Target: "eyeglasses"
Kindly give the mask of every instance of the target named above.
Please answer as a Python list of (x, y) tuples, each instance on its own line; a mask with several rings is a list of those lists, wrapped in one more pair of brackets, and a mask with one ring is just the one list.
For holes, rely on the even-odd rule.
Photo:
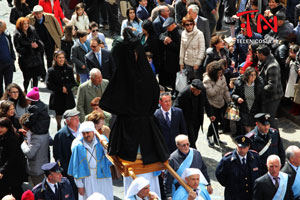
[(190, 143), (185, 143), (187, 144), (179, 144), (179, 146), (184, 147), (189, 147), (190, 145)]
[(92, 48), (97, 48), (99, 46), (89, 46)]
[(191, 23), (187, 23), (186, 22), (185, 27), (192, 26), (195, 24)]
[(94, 30), (92, 30), (93, 33), (96, 32), (100, 31), (97, 29)]

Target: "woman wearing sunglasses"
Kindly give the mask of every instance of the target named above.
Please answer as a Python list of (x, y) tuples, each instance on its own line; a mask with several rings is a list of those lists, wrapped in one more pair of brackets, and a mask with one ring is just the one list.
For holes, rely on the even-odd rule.
[(197, 77), (197, 72), (199, 68), (199, 66), (204, 58), (205, 54), (205, 42), (203, 33), (199, 30), (196, 28), (194, 20), (189, 16), (185, 16), (182, 21), (182, 24), (185, 29), (182, 33), (180, 51), (180, 70), (181, 72), (184, 68), (187, 69), (188, 74), (187, 75), (188, 81), (190, 81)]

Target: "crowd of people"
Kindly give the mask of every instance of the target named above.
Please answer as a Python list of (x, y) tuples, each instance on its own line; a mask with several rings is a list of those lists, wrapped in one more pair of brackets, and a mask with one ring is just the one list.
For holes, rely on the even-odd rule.
[[(291, 106), (290, 114), (299, 115), (300, 78), (300, 3), (293, 0), (282, 1), (234, 0), (119, 0), (61, 0), (13, 0), (7, 0), (11, 10), (9, 21), (0, 20), (0, 113), (0, 198), (7, 199), (101, 199), (113, 199), (112, 179), (121, 176), (104, 154), (117, 155), (126, 160), (142, 159), (145, 164), (168, 159), (171, 166), (192, 190), (188, 191), (175, 180), (169, 172), (153, 172), (140, 175), (138, 179), (124, 178), (124, 199), (209, 199), (214, 190), (201, 155), (201, 147), (197, 150), (196, 143), (206, 113), (210, 121), (207, 134), (208, 147), (228, 145), (225, 141), (220, 140), (218, 132), (231, 133), (237, 145), (234, 151), (226, 154), (217, 165), (216, 176), (220, 184), (225, 187), (224, 196), (226, 200), (253, 199), (300, 199), (300, 150), (297, 146), (283, 147), (278, 128), (276, 113), (280, 104), (287, 104)], [(38, 82), (44, 82), (51, 93), (49, 102), (40, 101)], [(23, 88), (12, 82), (16, 59), (23, 76)], [(57, 132), (52, 139), (49, 133), (50, 119), (48, 109), (54, 110), (57, 124)], [(239, 110), (238, 116), (240, 120), (233, 122), (226, 118), (233, 105)], [(34, 188), (24, 193), (22, 183), (30, 181)], [(230, 26), (230, 36), (223, 35), (222, 22)], [(184, 78), (184, 89), (177, 89), (179, 75)], [(10, 35), (6, 29), (9, 22), (15, 26), (15, 31)], [(114, 39), (111, 50), (105, 39), (108, 35)], [(55, 162), (50, 163), (50, 149), (52, 145)], [(144, 135), (140, 136), (136, 127), (144, 128)], [(254, 12), (249, 19), (250, 14), (237, 15), (244, 11)], [(153, 141), (157, 147), (150, 147)], [(27, 90), (31, 82), (32, 90)], [(235, 123), (235, 132), (231, 129)]]

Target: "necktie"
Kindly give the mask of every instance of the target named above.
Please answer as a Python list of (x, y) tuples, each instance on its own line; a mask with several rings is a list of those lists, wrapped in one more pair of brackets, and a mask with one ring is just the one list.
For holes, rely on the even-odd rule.
[(167, 112), (165, 113), (166, 117), (166, 121), (169, 128), (171, 126), (171, 122), (169, 116), (168, 117), (169, 113), (170, 112)]
[(246, 161), (245, 158), (242, 158), (242, 164), (245, 165), (246, 165)]
[(98, 60), (100, 66), (101, 68), (101, 55), (99, 51), (97, 54)]
[(277, 177), (273, 177), (273, 178), (275, 181), (275, 186), (277, 190), (279, 186), (278, 178)]

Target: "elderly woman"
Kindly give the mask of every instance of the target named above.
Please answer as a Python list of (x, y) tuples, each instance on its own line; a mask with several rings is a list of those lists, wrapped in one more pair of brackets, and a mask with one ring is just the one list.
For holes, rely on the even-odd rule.
[(179, 62), (181, 71), (185, 68), (186, 68), (188, 73), (187, 77), (189, 81), (193, 80), (195, 78), (201, 78), (199, 77), (195, 77), (197, 71), (204, 58), (205, 54), (205, 42), (203, 33), (199, 30), (198, 30), (192, 17), (187, 16), (183, 18), (182, 22), (182, 26), (185, 27), (184, 31), (182, 32), (180, 48), (180, 58)]
[(241, 132), (237, 132), (240, 134), (245, 134), (251, 131), (255, 126), (255, 122), (254, 115), (261, 112), (261, 104), (263, 96), (262, 94), (263, 90), (263, 81), (261, 77), (258, 77), (258, 74), (254, 67), (248, 67), (243, 75), (239, 76), (237, 80), (235, 81), (235, 85), (234, 89), (232, 93), (232, 98), (235, 104), (239, 106), (240, 115), (241, 119), (238, 123), (242, 129)]
[(27, 90), (30, 80), (33, 79), (33, 86), (38, 86), (38, 76), (40, 75), (41, 69), (43, 66), (42, 56), (41, 55), (44, 49), (43, 44), (35, 30), (34, 27), (29, 25), (29, 18), (22, 17), (17, 20), (16, 26), (16, 30), (14, 34), (14, 42), (15, 48), (19, 55), (19, 65), (22, 72), (24, 80), (23, 83), (25, 93), (27, 93)]
[(143, 199), (147, 197), (152, 200), (159, 199), (157, 195), (153, 192), (150, 192), (150, 182), (146, 179), (142, 177), (139, 177), (135, 179), (131, 184), (126, 195), (126, 196), (125, 200), (132, 200), (139, 199)]
[(13, 128), (11, 121), (5, 117), (1, 117), (0, 120), (0, 189), (0, 200), (7, 194), (12, 194), (16, 199), (20, 199), (23, 192), (22, 185), (26, 177), (25, 163), (26, 161), (19, 144), (18, 139)]
[[(204, 74), (203, 83), (206, 90), (208, 100), (211, 106), (212, 112), (212, 116), (214, 116), (217, 118), (210, 124), (207, 135), (208, 143), (210, 147), (213, 147), (215, 142), (217, 141), (217, 136), (219, 139), (218, 131), (218, 122), (222, 123), (224, 119), (224, 115), (226, 110), (226, 103), (229, 103), (231, 100), (230, 94), (227, 85), (225, 76), (223, 74), (223, 67), (218, 61), (214, 61), (210, 63), (209, 63), (207, 67), (207, 72)], [(227, 143), (220, 140), (219, 140), (220, 144), (225, 144)]]
[(107, 138), (109, 138), (110, 130), (110, 128), (108, 126), (104, 125), (105, 121), (105, 117), (103, 113), (100, 112), (95, 110), (96, 111), (94, 111), (87, 117), (87, 121), (92, 121), (94, 123), (95, 127), (95, 128), (100, 134), (104, 134)]
[(122, 21), (121, 30), (121, 35), (123, 35), (123, 31), (125, 27), (129, 27), (136, 36), (142, 32), (142, 26), (141, 28), (142, 21), (136, 16), (136, 12), (134, 8), (129, 8), (126, 12), (127, 19), (125, 19)]
[(47, 88), (52, 91), (49, 102), (49, 108), (55, 110), (56, 114), (57, 128), (58, 131), (61, 127), (61, 122), (63, 113), (67, 110), (75, 107), (75, 102), (73, 93), (72, 89), (76, 84), (74, 77), (72, 68), (69, 66), (67, 64), (64, 51), (59, 50), (54, 53), (54, 62), (53, 67), (49, 68), (48, 73)]
[(28, 104), (26, 100), (25, 95), (20, 86), (15, 83), (12, 83), (8, 85), (1, 99), (2, 100), (8, 100), (14, 103), (15, 109), (15, 117), (18, 119), (24, 114), (28, 112)]

